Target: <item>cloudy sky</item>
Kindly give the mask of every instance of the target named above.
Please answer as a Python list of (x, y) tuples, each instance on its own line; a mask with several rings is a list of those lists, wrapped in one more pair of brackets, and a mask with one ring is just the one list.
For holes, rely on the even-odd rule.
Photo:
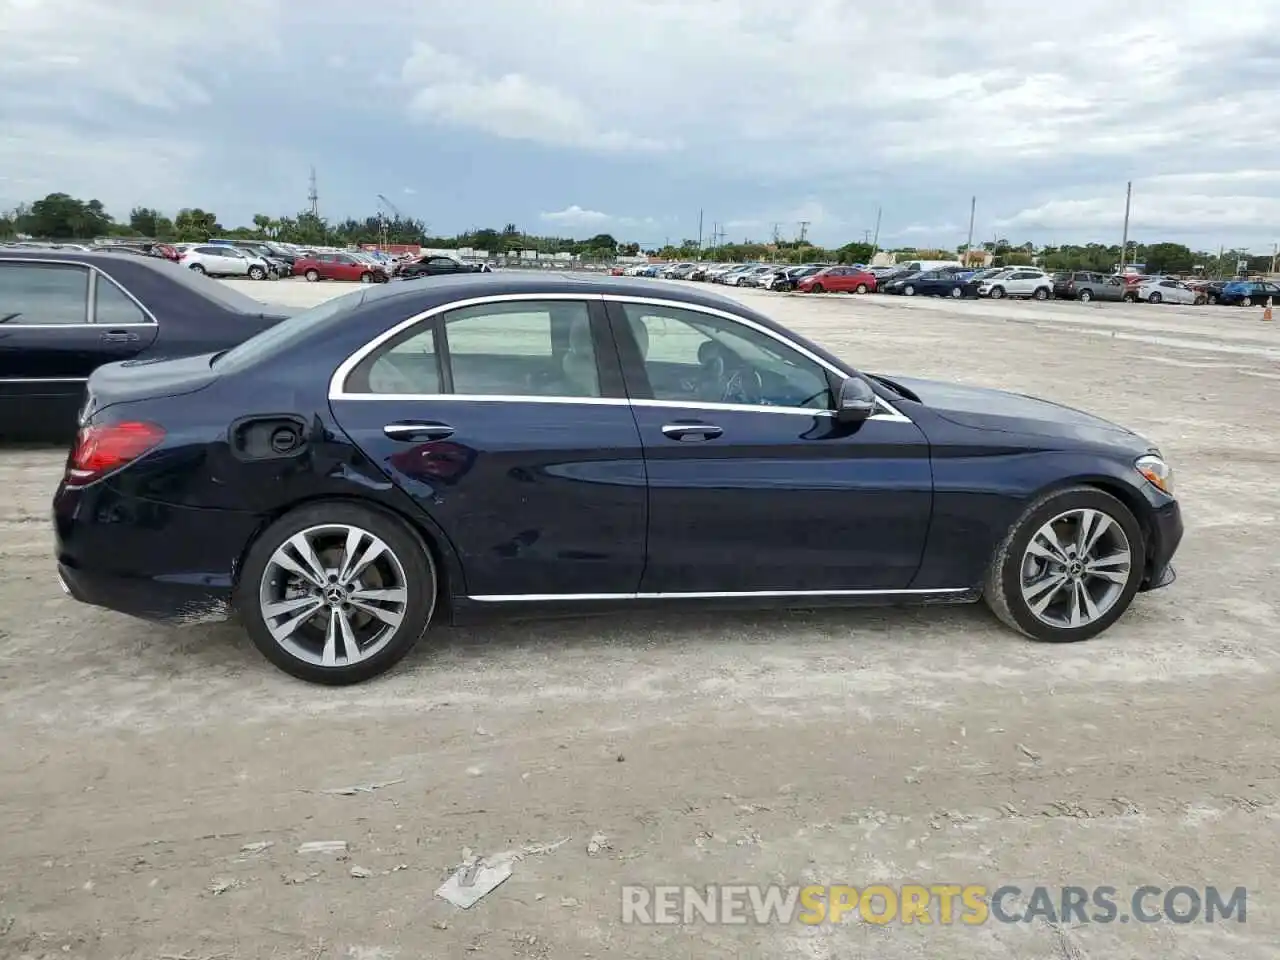
[(332, 218), (373, 213), (379, 193), (441, 234), (512, 222), (531, 232), (586, 236), (603, 231), (648, 244), (696, 236), (701, 207), (706, 235), (719, 223), (730, 239), (794, 235), (803, 219), (811, 239), (832, 244), (865, 237), (882, 206), (882, 243), (952, 246), (965, 241), (971, 196), (977, 195), (976, 239), (1119, 242), (1126, 180), (1134, 181), (1132, 238), (1270, 249), (1280, 237), (1280, 2), (1273, 0), (1011, 4), (1003, 0), (913, 0), (900, 11), (854, 0), (807, 0), (800, 15), (775, 0), (383, 0), (377, 1), (0, 0), (0, 208), (57, 190), (100, 199), (117, 215), (136, 205), (205, 207), (233, 226), (260, 212), (285, 215), (305, 206), (309, 166), (317, 168), (322, 213)]

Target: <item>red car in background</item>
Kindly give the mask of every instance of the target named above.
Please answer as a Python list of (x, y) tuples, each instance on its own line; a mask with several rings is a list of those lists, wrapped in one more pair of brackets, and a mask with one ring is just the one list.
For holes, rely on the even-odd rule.
[(876, 291), (877, 281), (874, 275), (858, 267), (844, 266), (832, 266), (804, 278), (799, 283), (797, 288), (800, 292), (809, 293), (837, 292), (870, 293)]
[(355, 281), (365, 283), (386, 282), (389, 278), (387, 271), (383, 267), (372, 264), (345, 253), (316, 253), (300, 257), (294, 262), (293, 272), (294, 276), (303, 276), (307, 280), (313, 282), (323, 279)]

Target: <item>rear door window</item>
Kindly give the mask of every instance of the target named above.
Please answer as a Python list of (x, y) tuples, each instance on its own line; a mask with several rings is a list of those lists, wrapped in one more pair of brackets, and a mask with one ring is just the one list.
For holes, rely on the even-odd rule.
[(0, 327), (84, 324), (88, 322), (88, 297), (89, 271), (86, 267), (68, 264), (51, 264), (20, 262), (0, 262)]

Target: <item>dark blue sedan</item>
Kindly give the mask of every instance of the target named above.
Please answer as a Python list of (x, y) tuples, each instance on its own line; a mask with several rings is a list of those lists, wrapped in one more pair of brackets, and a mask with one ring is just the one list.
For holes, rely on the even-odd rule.
[(974, 601), (982, 597), (1007, 625), (1037, 640), (1066, 641), (1091, 638), (1119, 618), (1138, 592), (1168, 584), (1183, 527), (1169, 467), (1149, 441), (1093, 416), (1027, 396), (858, 372), (818, 346), (731, 299), (620, 278), (493, 274), (360, 290), (285, 321), (230, 351), (162, 362), (115, 363), (91, 375), (78, 441), (54, 500), (58, 573), (72, 597), (137, 616), (190, 624), (236, 613), (261, 651), (282, 669), (310, 681), (339, 684), (371, 678), (401, 659), (437, 617), (455, 622), (487, 612), (590, 611), (686, 603), (799, 605)]

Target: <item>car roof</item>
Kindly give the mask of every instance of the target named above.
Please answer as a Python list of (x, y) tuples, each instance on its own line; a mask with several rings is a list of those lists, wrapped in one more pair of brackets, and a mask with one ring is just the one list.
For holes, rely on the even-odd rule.
[[(102, 267), (109, 264), (119, 262), (119, 257), (109, 249), (87, 251), (63, 249), (19, 248), (0, 248), (0, 260), (46, 260), (52, 262), (71, 262), (87, 264)], [(168, 261), (161, 258), (135, 257), (129, 261), (144, 264), (160, 272), (168, 268)]]

